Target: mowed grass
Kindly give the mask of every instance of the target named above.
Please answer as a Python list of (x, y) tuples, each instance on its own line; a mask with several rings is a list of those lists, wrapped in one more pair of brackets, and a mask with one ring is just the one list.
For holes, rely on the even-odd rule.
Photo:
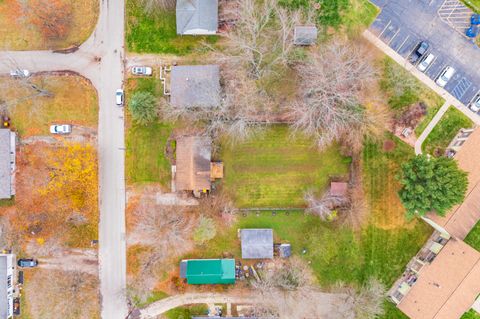
[(475, 226), (470, 232), (465, 239), (465, 242), (477, 250), (480, 251), (480, 222), (477, 222), (477, 224)]
[(465, 5), (469, 7), (474, 11), (477, 13), (480, 13), (480, 0), (461, 0)]
[(342, 17), (343, 23), (346, 28), (348, 33), (352, 35), (357, 35), (363, 30), (367, 28), (375, 19), (381, 10), (368, 0), (350, 0), (350, 4), (348, 8)]
[(95, 28), (98, 19), (99, 9), (99, 0), (61, 0), (61, 2), (66, 3), (72, 8), (72, 16), (70, 20), (70, 31), (66, 38), (46, 41), (34, 26), (30, 23), (27, 13), (34, 9), (29, 8), (28, 1), (16, 0), (4, 0), (0, 2), (0, 48), (3, 50), (33, 50), (60, 49), (82, 44), (88, 38)]
[(84, 126), (97, 129), (98, 117), (98, 101), (96, 91), (89, 81), (79, 76), (34, 76), (31, 81), (41, 87), (49, 91), (53, 96), (36, 96), (36, 92), (25, 86), (18, 86), (16, 82), (5, 78), (0, 80), (3, 89), (0, 92), (0, 99), (9, 102), (9, 113), (12, 120), (13, 127), (19, 132), (22, 137), (27, 137), (33, 135), (44, 135), (49, 134), (49, 124), (70, 124)]
[(444, 154), (445, 150), (455, 136), (461, 128), (469, 128), (473, 126), (472, 121), (460, 111), (455, 108), (456, 107), (451, 106), (431, 132), (423, 143), (422, 148), (424, 152), (434, 155), (439, 155)]
[[(165, 154), (167, 141), (173, 130), (173, 124), (157, 122), (147, 125), (140, 125), (133, 123), (130, 119), (127, 110), (126, 147), (126, 171), (127, 183), (139, 183), (158, 182), (167, 187), (171, 177), (171, 165)], [(129, 98), (136, 92), (147, 91), (160, 98), (162, 91), (161, 83), (158, 79), (152, 78), (133, 78), (128, 80), (127, 85), (127, 104)]]
[(320, 193), (327, 187), (331, 177), (347, 175), (350, 159), (341, 155), (337, 146), (332, 146), (320, 152), (316, 149), (312, 140), (299, 135), (293, 137), (287, 126), (276, 125), (269, 128), (264, 132), (244, 143), (233, 146), (225, 145), (220, 153), (220, 158), (224, 163), (225, 171), (224, 188), (239, 207), (300, 207), (304, 206), (303, 195), (308, 189)]
[(179, 36), (176, 32), (176, 15), (174, 10), (170, 11), (154, 13), (150, 15), (145, 13), (140, 0), (127, 0), (126, 7), (126, 35), (127, 47), (129, 51), (141, 53), (159, 53), (181, 55), (185, 55), (202, 46), (202, 41), (207, 41), (213, 44), (216, 40), (216, 36)]

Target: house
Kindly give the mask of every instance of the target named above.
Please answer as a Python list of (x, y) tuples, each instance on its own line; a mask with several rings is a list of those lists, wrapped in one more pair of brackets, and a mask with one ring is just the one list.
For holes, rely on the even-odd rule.
[(177, 0), (176, 5), (176, 26), (177, 34), (182, 35), (215, 35), (218, 29), (218, 0)]
[(170, 81), (170, 104), (175, 107), (192, 108), (192, 112), (197, 108), (214, 107), (220, 105), (220, 69), (218, 65), (192, 65), (188, 66), (174, 66), (171, 68)]
[(242, 259), (272, 259), (273, 257), (274, 244), (273, 243), (273, 229), (241, 229), (240, 232), (241, 243)]
[(13, 318), (13, 284), (14, 278), (15, 256), (12, 254), (0, 254), (0, 319), (8, 319)]
[(0, 129), (0, 199), (10, 199), (15, 193), (15, 162), (16, 134), (8, 129)]
[(186, 278), (188, 284), (235, 284), (235, 259), (191, 259), (189, 260), (182, 260), (180, 264), (180, 278)]
[(295, 26), (294, 31), (294, 44), (297, 45), (307, 46), (315, 44), (317, 39), (317, 34), (318, 32), (317, 27), (313, 26)]

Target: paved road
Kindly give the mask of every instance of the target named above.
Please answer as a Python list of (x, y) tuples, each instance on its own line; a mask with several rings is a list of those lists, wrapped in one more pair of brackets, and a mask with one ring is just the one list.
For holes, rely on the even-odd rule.
[[(123, 109), (116, 106), (114, 96), (115, 90), (121, 87), (123, 82), (124, 32), (124, 0), (101, 0), (100, 5), (100, 12), (98, 24), (93, 34), (80, 48), (76, 53), (64, 55), (47, 51), (18, 51), (0, 52), (0, 73), (6, 73), (14, 67), (24, 68), (33, 72), (65, 70), (72, 70), (88, 78), (97, 89), (100, 107), (99, 116), (99, 131), (98, 135), (100, 220), (99, 231), (99, 268), (102, 302), (101, 316), (105, 319), (120, 319), (125, 318), (128, 312), (125, 293), (126, 289), (126, 257), (125, 234), (125, 219), (124, 138), (124, 130)], [(95, 57), (101, 57), (100, 63)]]

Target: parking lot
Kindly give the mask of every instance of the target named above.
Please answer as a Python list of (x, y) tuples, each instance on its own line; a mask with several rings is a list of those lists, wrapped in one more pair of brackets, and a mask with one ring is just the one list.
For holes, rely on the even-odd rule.
[(456, 0), (372, 0), (382, 11), (369, 29), (404, 58), (408, 58), (421, 41), (427, 41), (430, 46), (428, 52), (435, 55), (435, 59), (424, 72), (434, 81), (446, 66), (455, 67), (456, 73), (444, 88), (466, 106), (480, 91), (480, 48), (463, 35), (462, 29), (467, 25), (471, 12)]

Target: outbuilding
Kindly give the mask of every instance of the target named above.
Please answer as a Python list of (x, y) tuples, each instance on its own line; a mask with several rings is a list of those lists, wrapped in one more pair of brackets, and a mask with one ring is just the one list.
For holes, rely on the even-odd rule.
[(218, 0), (176, 0), (176, 26), (177, 34), (184, 35), (215, 35), (218, 29)]
[(180, 278), (186, 278), (188, 284), (235, 284), (235, 259), (190, 259), (188, 260), (182, 260), (180, 264)]
[(274, 244), (273, 243), (273, 229), (241, 229), (240, 232), (241, 241), (242, 259), (272, 259), (273, 257)]

